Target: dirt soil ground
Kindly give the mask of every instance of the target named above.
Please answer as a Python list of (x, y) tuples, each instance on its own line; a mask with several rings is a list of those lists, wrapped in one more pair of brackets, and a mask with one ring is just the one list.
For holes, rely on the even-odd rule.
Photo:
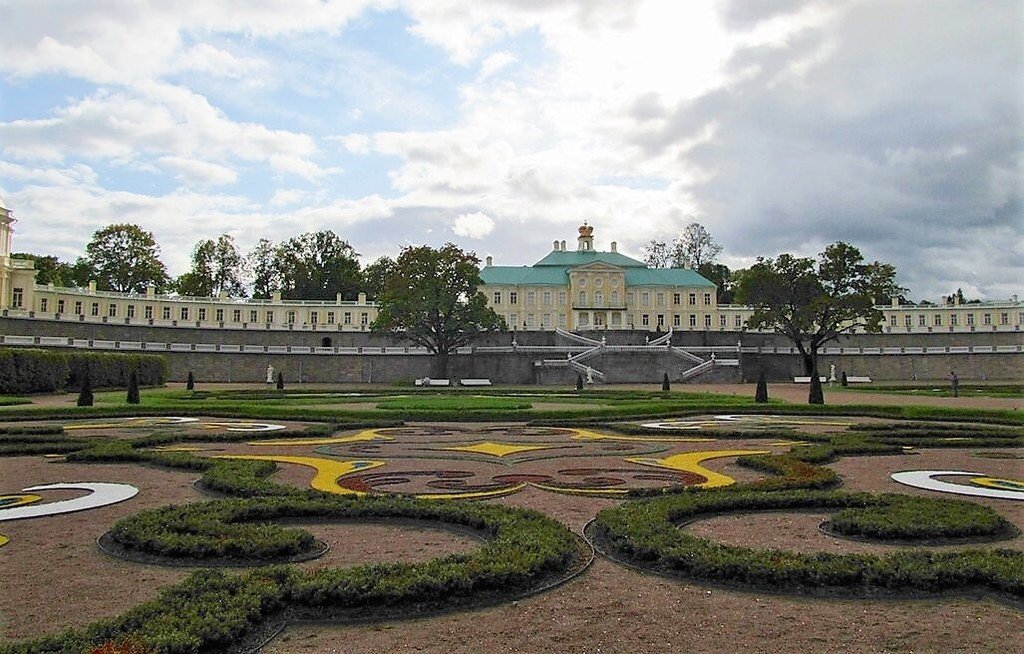
[[(444, 654), (560, 651), (573, 653), (838, 651), (845, 652), (1024, 652), (1024, 610), (987, 597), (951, 596), (914, 600), (822, 599), (742, 591), (642, 574), (598, 557), (592, 568), (571, 583), (547, 593), (505, 605), (414, 620), (348, 625), (294, 624), (263, 650), (272, 654), (418, 652)], [(57, 464), (40, 457), (0, 458), (0, 495), (32, 485), (60, 481), (121, 481), (139, 486), (140, 495), (124, 503), (77, 514), (0, 523), (0, 532), (12, 540), (0, 550), (0, 640), (27, 637), (114, 615), (155, 595), (159, 587), (176, 582), (191, 570), (139, 565), (110, 558), (96, 551), (95, 540), (116, 520), (145, 508), (204, 499), (193, 487), (196, 475), (128, 465)], [(309, 568), (395, 560), (415, 561), (479, 546), (467, 536), (407, 526), (332, 524), (311, 526), (312, 533), (332, 544), (327, 558), (303, 564)], [(686, 527), (701, 535), (723, 542), (829, 552), (870, 551), (890, 548), (827, 537), (816, 529), (824, 513), (767, 513), (756, 516), (712, 518)], [(887, 475), (895, 470), (948, 468), (1018, 479), (1024, 477), (1024, 460), (976, 458), (974, 449), (949, 449), (902, 456), (844, 458), (834, 464), (848, 490), (883, 491), (950, 497), (896, 485)], [(495, 502), (538, 509), (559, 520), (578, 533), (599, 510), (616, 505), (618, 500), (557, 494), (531, 488)], [(912, 398), (916, 404), (935, 399), (944, 406), (1021, 408), (1021, 400), (1000, 398)], [(911, 398), (859, 392), (825, 392), (828, 403), (905, 403)], [(972, 499), (993, 507), (1018, 526), (1024, 527), (1024, 502)], [(284, 465), (275, 480), (298, 485), (307, 484), (312, 471)], [(743, 479), (750, 474), (724, 460), (707, 462), (707, 467)], [(771, 394), (800, 402), (807, 388), (780, 384)], [(716, 386), (715, 391), (752, 393), (752, 384), (735, 388)], [(1024, 550), (1024, 536), (999, 545)], [(235, 451), (236, 444), (217, 446)]]

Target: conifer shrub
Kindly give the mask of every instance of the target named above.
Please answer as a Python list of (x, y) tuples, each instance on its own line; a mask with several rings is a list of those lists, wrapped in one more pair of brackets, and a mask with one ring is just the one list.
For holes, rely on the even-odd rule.
[(767, 403), (768, 399), (768, 392), (765, 371), (762, 367), (759, 373), (755, 395), (755, 402), (760, 403)]
[(139, 388), (138, 377), (136, 372), (132, 371), (129, 377), (126, 401), (128, 404), (132, 404), (136, 405), (141, 403)]
[(83, 375), (79, 394), (77, 400), (77, 406), (82, 407), (86, 407), (93, 406), (94, 400), (91, 381), (91, 377), (87, 368)]

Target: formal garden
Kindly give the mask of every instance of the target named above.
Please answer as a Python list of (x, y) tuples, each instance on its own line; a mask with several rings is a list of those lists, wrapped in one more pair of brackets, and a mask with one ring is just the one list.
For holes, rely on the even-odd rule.
[(0, 653), (15, 653), (411, 651), (675, 651), (684, 638), (692, 651), (712, 651), (730, 637), (734, 649), (786, 646), (853, 651), (931, 650), (954, 634), (963, 651), (1007, 651), (1019, 645), (1024, 605), (1024, 419), (1011, 394), (1004, 408), (873, 403), (809, 405), (743, 395), (673, 389), (552, 388), (422, 389), (411, 387), (143, 386), (136, 403), (128, 403), (121, 372), (107, 371), (88, 406), (77, 406), (76, 393), (7, 396), (0, 410), (0, 542)]

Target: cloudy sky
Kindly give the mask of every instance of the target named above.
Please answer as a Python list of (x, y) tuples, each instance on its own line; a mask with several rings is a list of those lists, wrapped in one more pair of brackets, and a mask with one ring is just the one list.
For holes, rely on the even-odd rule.
[(113, 222), (132, 222), (154, 232), (172, 274), (184, 272), (194, 242), (228, 232), (246, 249), (261, 237), (279, 240), (310, 230), (331, 228), (352, 243), (367, 263), (404, 245), (451, 241), (504, 264), (528, 264), (545, 255), (555, 238), (572, 242), (583, 219), (593, 224), (598, 248), (614, 240), (634, 256), (647, 239), (669, 240), (691, 220), (702, 222), (725, 248), (722, 261), (734, 268), (783, 251), (812, 256), (837, 239), (854, 243), (870, 258), (894, 262), (912, 297), (934, 299), (961, 286), (969, 297), (998, 299), (1024, 293), (1023, 4), (1017, 0), (719, 0), (417, 0), (345, 1), (297, 0), (0, 0), (0, 191), (18, 219), (15, 249), (74, 259), (96, 229)]

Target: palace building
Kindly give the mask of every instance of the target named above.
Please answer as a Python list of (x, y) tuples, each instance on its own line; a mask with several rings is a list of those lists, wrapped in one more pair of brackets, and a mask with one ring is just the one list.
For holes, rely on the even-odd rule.
[[(552, 251), (531, 266), (496, 266), (489, 255), (480, 273), (487, 302), (516, 331), (577, 331), (604, 330), (742, 332), (752, 312), (748, 306), (717, 304), (715, 285), (690, 269), (651, 268), (643, 262), (618, 252), (614, 241), (607, 252), (594, 248), (594, 228), (586, 223), (579, 228), (576, 250), (567, 250), (565, 241), (554, 241)], [(0, 306), (4, 317), (106, 324), (240, 330), (303, 330), (319, 332), (365, 332), (377, 316), (377, 305), (361, 293), (356, 300), (284, 300), (278, 291), (269, 299), (198, 297), (157, 294), (152, 287), (140, 294), (114, 292), (97, 288), (95, 282), (84, 288), (67, 288), (35, 284), (36, 272), (33, 261), (11, 258), (14, 215), (0, 197)], [(1024, 317), (1024, 305), (1016, 296), (1007, 301), (963, 304), (880, 305), (885, 317), (883, 332), (898, 334), (996, 332), (1020, 332)]]

